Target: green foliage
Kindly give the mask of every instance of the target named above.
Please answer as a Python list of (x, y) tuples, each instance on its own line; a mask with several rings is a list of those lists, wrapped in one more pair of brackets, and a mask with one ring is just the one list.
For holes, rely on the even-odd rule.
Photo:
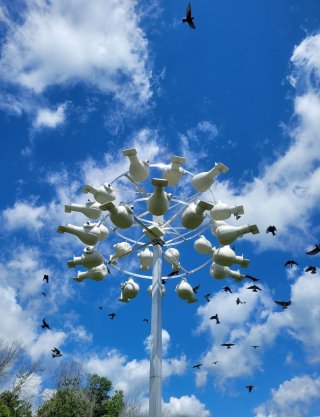
[(79, 390), (75, 390), (69, 387), (60, 389), (55, 393), (53, 397), (40, 406), (37, 412), (37, 417), (92, 417), (92, 406), (90, 400)]
[(104, 413), (102, 417), (119, 417), (120, 414), (124, 407), (124, 399), (123, 392), (121, 391), (116, 391), (114, 395), (109, 399), (107, 400), (105, 404)]
[[(32, 417), (31, 404), (28, 402), (24, 400), (20, 400), (18, 394), (15, 392), (6, 391), (0, 394), (0, 404), (6, 406), (9, 411), (9, 417)], [(3, 415), (6, 416), (6, 414)]]
[(0, 417), (11, 417), (11, 415), (10, 410), (6, 404), (2, 403), (0, 403)]

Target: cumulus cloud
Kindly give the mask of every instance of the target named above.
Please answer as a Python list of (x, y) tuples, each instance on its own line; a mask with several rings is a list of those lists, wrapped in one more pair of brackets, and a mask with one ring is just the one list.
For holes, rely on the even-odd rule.
[(169, 417), (173, 417), (177, 415), (185, 417), (209, 417), (211, 416), (210, 412), (206, 409), (204, 404), (202, 403), (193, 395), (189, 396), (185, 395), (178, 398), (174, 397), (170, 397), (169, 401), (163, 404), (163, 410), (165, 415)]
[[(162, 330), (162, 351), (163, 355), (166, 355), (170, 346), (170, 335), (167, 330), (163, 329)], [(151, 335), (150, 335), (145, 339), (144, 344), (145, 348), (148, 354), (149, 352), (150, 354), (151, 342)]]
[[(128, 108), (146, 104), (152, 95), (150, 83), (151, 73), (148, 62), (148, 42), (139, 25), (139, 17), (136, 10), (137, 2), (128, 0), (100, 0), (93, 2), (70, 0), (67, 5), (64, 1), (44, 2), (33, 0), (28, 2), (20, 19), (11, 20), (7, 27), (7, 36), (2, 48), (0, 64), (0, 75), (3, 80), (40, 95), (51, 85), (64, 85), (68, 83), (83, 82), (95, 87), (104, 93), (109, 93)], [(8, 14), (2, 10), (2, 17), (8, 21)], [(43, 116), (47, 124), (52, 115)], [(106, 15), (108, 22), (106, 26)]]
[(39, 229), (43, 226), (44, 222), (44, 218), (46, 215), (46, 207), (41, 205), (37, 207), (34, 203), (30, 203), (19, 201), (17, 201), (12, 208), (7, 208), (2, 212), (3, 222), (5, 228), (10, 231), (24, 228), (29, 229), (34, 231)]
[(36, 117), (34, 122), (34, 126), (36, 129), (45, 128), (43, 127), (51, 128), (55, 128), (59, 125), (63, 124), (65, 120), (65, 112), (66, 106), (65, 104), (61, 104), (54, 110), (47, 108), (39, 108), (37, 111)]
[[(112, 380), (114, 388), (118, 390), (123, 390), (125, 395), (128, 400), (134, 400), (142, 404), (148, 391), (149, 375), (149, 370), (150, 364), (149, 359), (134, 359), (128, 360), (127, 357), (116, 350), (113, 350), (107, 353), (106, 357), (92, 356), (88, 359), (87, 364), (88, 370), (93, 373), (110, 378)], [(165, 380), (173, 375), (182, 375), (185, 371), (187, 362), (185, 356), (182, 356), (178, 358), (168, 358), (163, 361), (163, 379)]]
[(320, 379), (312, 377), (308, 375), (301, 376), (297, 376), (280, 384), (279, 389), (272, 389), (270, 400), (263, 403), (254, 410), (255, 414), (255, 417), (286, 417), (289, 415), (293, 417), (303, 417), (308, 415), (309, 408), (313, 402), (319, 399), (320, 393)]
[[(200, 386), (206, 383), (209, 376), (214, 374), (217, 385), (223, 385), (226, 379), (252, 375), (254, 371), (262, 369), (262, 361), (261, 356), (265, 350), (272, 347), (277, 337), (284, 333), (301, 342), (304, 349), (306, 361), (314, 364), (320, 362), (320, 340), (318, 330), (319, 314), (318, 301), (320, 294), (320, 281), (304, 272), (291, 285), (291, 298), (292, 303), (287, 310), (279, 310), (269, 292), (267, 286), (259, 284), (263, 291), (258, 293), (248, 292), (246, 284), (233, 291), (233, 296), (221, 292), (216, 294), (208, 304), (199, 307), (197, 313), (201, 321), (195, 333), (205, 333), (211, 335), (212, 345), (202, 356), (199, 361), (205, 365), (196, 374), (196, 385)], [(227, 350), (219, 345), (226, 342), (236, 343), (231, 350)], [(218, 312), (221, 324), (217, 325), (209, 317)], [(235, 299), (238, 297), (247, 303), (236, 306)], [(219, 359), (219, 366), (211, 364)], [(258, 350), (250, 347), (254, 345), (259, 345)], [(237, 362), (236, 368), (232, 365)]]

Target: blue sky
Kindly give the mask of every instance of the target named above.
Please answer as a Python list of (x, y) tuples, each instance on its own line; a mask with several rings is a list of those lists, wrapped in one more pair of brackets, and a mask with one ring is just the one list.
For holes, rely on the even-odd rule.
[[(147, 343), (150, 327), (141, 320), (150, 317), (150, 298), (146, 291), (148, 282), (140, 280), (140, 295), (126, 305), (117, 301), (124, 275), (115, 271), (103, 281), (76, 283), (66, 261), (81, 254), (84, 245), (75, 237), (56, 233), (57, 226), (68, 223), (81, 225), (85, 220), (84, 215), (64, 212), (64, 204), (85, 202), (88, 196), (80, 192), (83, 184), (102, 185), (128, 169), (128, 161), (120, 151), (135, 146), (140, 159), (169, 164), (172, 154), (186, 157), (185, 169), (193, 173), (209, 170), (219, 160), (229, 167), (229, 172), (218, 177), (211, 189), (215, 198), (231, 205), (243, 204), (246, 213), (234, 224), (258, 224), (260, 235), (246, 235), (235, 242), (236, 253), (250, 259), (250, 266), (241, 271), (260, 278), (261, 293), (253, 293), (246, 289), (250, 281), (236, 283), (230, 278), (220, 281), (210, 278), (209, 266), (188, 278), (191, 284), (200, 284), (199, 302), (189, 305), (175, 295), (176, 280), (168, 283), (163, 301), (164, 379), (163, 389), (164, 411), (191, 417), (249, 416), (256, 417), (318, 417), (320, 408), (319, 339), (319, 320), (320, 276), (303, 271), (310, 265), (319, 266), (319, 255), (310, 258), (304, 253), (319, 241), (320, 139), (320, 5), (318, 1), (201, 1), (192, 3), (196, 31), (181, 23), (187, 3), (173, 1), (85, 0), (19, 1), (12, 2), (0, 0), (0, 24), (1, 44), (0, 67), (1, 190), (2, 251), (0, 258), (1, 313), (0, 337), (23, 340), (31, 361), (40, 360), (46, 371), (35, 376), (39, 384), (32, 388), (37, 402), (51, 389), (49, 381), (60, 359), (52, 360), (50, 350), (56, 345), (63, 353), (62, 361), (72, 357), (86, 363), (89, 370), (110, 377), (116, 389), (123, 389), (128, 400), (136, 400), (145, 411), (147, 405), (149, 358)], [(180, 249), (182, 266), (193, 268), (209, 258), (195, 252), (191, 241)], [(110, 237), (98, 246), (107, 259), (119, 238), (110, 232)], [(191, 195), (190, 176), (186, 175), (177, 189), (167, 189), (178, 195)], [(119, 261), (121, 267), (139, 271), (138, 259), (134, 256)], [(287, 310), (281, 310), (272, 300), (289, 300), (293, 303)], [(151, 192), (150, 177), (162, 175), (154, 167), (144, 187)], [(44, 316), (51, 325), (52, 331), (43, 332), (40, 326)], [(265, 233), (267, 226), (274, 224), (278, 230), (275, 237)], [(289, 259), (297, 260), (298, 267), (285, 269), (283, 265)], [(237, 345), (227, 351), (218, 345), (228, 340)], [(222, 323), (218, 326), (208, 317), (218, 312)], [(215, 238), (208, 229), (204, 235), (216, 246)], [(118, 201), (130, 198), (118, 189)], [(41, 283), (44, 273), (51, 277), (48, 285)], [(232, 288), (233, 295), (221, 291), (226, 284)], [(111, 311), (118, 313), (113, 322), (106, 316)], [(210, 291), (212, 298), (208, 304), (202, 296)], [(205, 363), (199, 371), (192, 369), (192, 364)], [(246, 300), (246, 304), (236, 306), (236, 297)], [(245, 387), (253, 384), (256, 388), (249, 395)], [(170, 272), (169, 265), (164, 261), (165, 273)], [(216, 366), (207, 365), (214, 360), (220, 360)], [(213, 199), (208, 192), (203, 199)]]

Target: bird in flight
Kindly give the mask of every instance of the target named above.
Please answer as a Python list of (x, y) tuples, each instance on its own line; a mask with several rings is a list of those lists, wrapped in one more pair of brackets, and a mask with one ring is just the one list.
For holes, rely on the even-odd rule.
[(287, 309), (290, 304), (291, 306), (291, 302), (290, 300), (288, 301), (273, 301), (277, 304), (280, 305), (283, 309)]
[(211, 315), (210, 320), (216, 320), (216, 324), (220, 324), (220, 323), (219, 319), (218, 314), (216, 314), (212, 316)]
[(199, 364), (193, 365), (192, 368), (195, 368), (200, 369), (200, 368), (202, 365), (200, 362)]
[(220, 361), (214, 361), (212, 362), (210, 363), (215, 365)]
[(143, 321), (144, 322), (148, 323), (150, 321), (146, 318), (144, 318)]
[(180, 271), (179, 270), (175, 270), (173, 271), (166, 276), (171, 277), (176, 275), (179, 274)]
[(162, 279), (161, 282), (164, 286), (167, 282), (165, 279)]
[(196, 285), (198, 286), (193, 287), (193, 293), (196, 294), (197, 294), (199, 287), (200, 289), (200, 284)]
[(42, 292), (42, 294), (45, 298), (46, 296), (45, 292)]
[(246, 390), (247, 388), (249, 393), (253, 390), (254, 386), (252, 385), (247, 385), (246, 388)]
[(109, 313), (108, 316), (109, 316), (112, 321), (116, 315), (116, 313)]
[(260, 346), (258, 345), (253, 345), (250, 347), (254, 347), (252, 348), (256, 349)]
[(62, 355), (59, 349), (58, 349), (54, 347), (52, 350), (53, 354), (52, 352), (52, 357), (54, 358), (59, 357), (63, 356)]
[(210, 299), (211, 293), (208, 293), (204, 295), (204, 298), (208, 301), (206, 302), (210, 302)]
[(223, 288), (223, 291), (226, 292), (232, 293), (232, 289), (231, 291), (230, 287), (227, 286)]
[(102, 306), (99, 306), (98, 309), (101, 310), (102, 310)]
[(255, 285), (251, 285), (253, 286), (247, 287), (247, 289), (251, 289), (254, 293), (255, 292), (261, 291), (261, 288)]
[(273, 237), (274, 236), (276, 235), (275, 231), (277, 231), (276, 227), (275, 226), (271, 226), (271, 225), (267, 227), (266, 232), (267, 233), (272, 233)]
[(232, 343), (224, 343), (220, 345), (223, 346), (227, 347), (227, 349), (231, 349), (231, 345), (232, 346), (236, 345)]
[(42, 321), (42, 325), (41, 326), (44, 330), (46, 328), (51, 330), (51, 328), (47, 322), (46, 323), (45, 317)]
[(315, 274), (316, 272), (316, 267), (314, 266), (310, 266), (306, 268), (305, 271), (306, 272), (311, 272), (311, 274)]
[(46, 281), (48, 284), (49, 278), (49, 276), (48, 275), (44, 275), (43, 277), (43, 281)]
[(246, 302), (241, 301), (239, 297), (236, 299), (236, 303), (237, 305), (241, 304), (245, 304)]
[(188, 5), (186, 9), (186, 14), (185, 18), (182, 19), (182, 22), (185, 23), (185, 22), (188, 23), (189, 27), (193, 29), (195, 29), (196, 28), (193, 21), (194, 19), (194, 17), (192, 17), (191, 6), (191, 5), (189, 2)]
[(297, 265), (299, 264), (295, 261), (293, 260), (289, 260), (283, 265), (285, 266), (290, 265), (292, 267), (293, 265)]
[(305, 253), (308, 255), (315, 255), (319, 253), (320, 251), (320, 244), (315, 244), (315, 248)]
[(251, 276), (249, 275), (245, 275), (245, 277), (249, 279), (253, 282), (255, 282), (259, 281), (259, 279)]

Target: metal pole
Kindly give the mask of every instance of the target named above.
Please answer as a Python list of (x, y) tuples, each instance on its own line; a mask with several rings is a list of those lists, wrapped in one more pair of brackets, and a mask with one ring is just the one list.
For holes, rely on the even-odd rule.
[(162, 297), (161, 293), (162, 283), (162, 246), (156, 243), (153, 247), (153, 268), (152, 291), (152, 302), (151, 325), (150, 373), (149, 388), (149, 417), (161, 417), (162, 397)]

